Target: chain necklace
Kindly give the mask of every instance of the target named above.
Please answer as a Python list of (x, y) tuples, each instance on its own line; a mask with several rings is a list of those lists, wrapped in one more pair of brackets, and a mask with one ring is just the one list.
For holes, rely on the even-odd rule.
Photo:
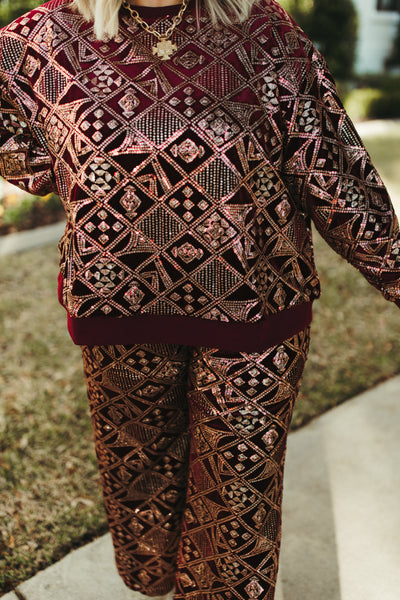
[(127, 0), (123, 0), (123, 5), (129, 12), (133, 19), (148, 32), (156, 36), (159, 40), (156, 46), (152, 46), (153, 55), (157, 55), (163, 60), (169, 60), (171, 56), (177, 49), (177, 45), (172, 43), (168, 38), (170, 37), (177, 26), (181, 23), (183, 14), (187, 7), (190, 0), (183, 0), (182, 6), (178, 15), (173, 16), (173, 25), (169, 27), (165, 34), (161, 34), (143, 20), (139, 14)]

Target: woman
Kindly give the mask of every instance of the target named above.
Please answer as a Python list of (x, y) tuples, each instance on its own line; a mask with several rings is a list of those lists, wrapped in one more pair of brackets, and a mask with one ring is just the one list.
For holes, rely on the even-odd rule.
[(312, 303), (321, 293), (314, 263), (310, 227), (311, 218), (329, 244), (356, 267), (388, 299), (400, 306), (400, 237), (394, 211), (384, 187), (341, 104), (325, 61), (275, 0), (207, 0), (197, 5), (191, 0), (135, 0), (130, 4), (116, 0), (53, 0), (15, 21), (1, 31), (1, 93), (0, 144), (1, 174), (11, 182), (36, 194), (59, 192), (69, 220), (61, 242), (60, 299), (67, 310), (69, 331), (75, 343), (81, 345), (105, 501), (119, 572), (136, 599), (164, 595), (177, 600), (273, 600), (278, 566), (283, 465), (289, 424), (307, 354)]

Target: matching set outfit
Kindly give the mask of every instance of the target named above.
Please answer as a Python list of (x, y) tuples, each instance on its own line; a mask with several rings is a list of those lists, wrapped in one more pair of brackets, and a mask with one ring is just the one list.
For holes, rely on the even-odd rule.
[[(7, 180), (35, 194), (59, 193), (68, 220), (60, 245), (59, 298), (66, 310), (71, 337), (82, 349), (104, 496), (119, 572), (128, 586), (148, 596), (164, 594), (176, 586), (175, 600), (273, 600), (278, 565), (283, 468), (288, 428), (308, 349), (312, 302), (321, 294), (312, 250), (311, 221), (333, 249), (347, 259), (388, 299), (400, 306), (400, 239), (398, 225), (388, 194), (340, 101), (326, 63), (312, 44), (275, 0), (256, 0), (247, 22), (215, 29), (203, 7), (197, 20), (194, 0), (189, 5), (171, 38), (178, 48), (168, 61), (152, 54), (153, 36), (138, 25), (123, 6), (120, 11), (120, 29), (117, 38), (97, 41), (92, 28), (67, 0), (52, 0), (0, 30), (0, 173)], [(135, 7), (142, 18), (164, 34), (181, 6)]]

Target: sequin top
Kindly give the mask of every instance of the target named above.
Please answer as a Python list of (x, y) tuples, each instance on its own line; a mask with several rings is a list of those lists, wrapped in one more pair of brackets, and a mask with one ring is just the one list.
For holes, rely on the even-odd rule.
[[(343, 107), (323, 58), (275, 0), (257, 0), (246, 23), (215, 29), (202, 8), (198, 29), (193, 0), (171, 39), (178, 49), (168, 61), (153, 55), (156, 38), (137, 25), (122, 7), (118, 38), (97, 42), (91, 25), (71, 9), (69, 0), (53, 0), (14, 21), (0, 32), (0, 172), (7, 180), (37, 195), (57, 191), (65, 207), (68, 224), (59, 245), (61, 299), (69, 315), (69, 329), (76, 344), (134, 343), (141, 340), (218, 346), (232, 331), (239, 349), (256, 350), (274, 340), (302, 327), (310, 321), (312, 301), (321, 293), (314, 261), (310, 228), (311, 219), (327, 242), (358, 269), (387, 299), (400, 303), (400, 241), (398, 224), (387, 192)], [(158, 8), (137, 7), (141, 15), (161, 33), (169, 27), (180, 5)]]

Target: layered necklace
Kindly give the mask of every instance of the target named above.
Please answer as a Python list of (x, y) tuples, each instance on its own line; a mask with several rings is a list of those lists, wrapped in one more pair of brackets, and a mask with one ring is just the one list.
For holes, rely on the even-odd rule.
[(123, 5), (129, 12), (133, 19), (144, 29), (149, 33), (155, 35), (159, 41), (156, 46), (152, 46), (152, 52), (163, 60), (169, 60), (172, 55), (177, 49), (177, 45), (172, 43), (170, 39), (169, 39), (177, 26), (181, 23), (183, 14), (189, 4), (189, 0), (184, 0), (178, 15), (173, 17), (173, 25), (169, 27), (165, 33), (161, 34), (158, 32), (141, 18), (139, 14), (127, 0), (123, 0)]

